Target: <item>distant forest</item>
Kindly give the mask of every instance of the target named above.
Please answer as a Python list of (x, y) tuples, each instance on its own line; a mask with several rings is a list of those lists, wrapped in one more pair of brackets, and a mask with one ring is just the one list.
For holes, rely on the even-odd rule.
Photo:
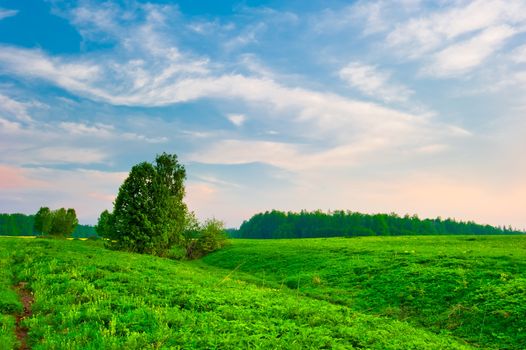
[(334, 211), (326, 213), (321, 211), (308, 212), (302, 211), (298, 213), (277, 211), (273, 210), (257, 214), (248, 220), (243, 222), (238, 230), (228, 230), (231, 238), (260, 238), (264, 239), (279, 238), (349, 237), (354, 236), (389, 236), (412, 235), (487, 235), (510, 234), (522, 234), (526, 232), (507, 227), (498, 227), (477, 224), (473, 222), (464, 222), (451, 219), (421, 219), (415, 215), (411, 216), (407, 215), (401, 217), (396, 214), (365, 214), (348, 211)]
[[(17, 214), (0, 214), (0, 235), (13, 236), (26, 236), (39, 235), (34, 229), (34, 222), (35, 216), (16, 213)], [(97, 236), (94, 226), (86, 225), (77, 225), (72, 235), (75, 238), (85, 238)]]

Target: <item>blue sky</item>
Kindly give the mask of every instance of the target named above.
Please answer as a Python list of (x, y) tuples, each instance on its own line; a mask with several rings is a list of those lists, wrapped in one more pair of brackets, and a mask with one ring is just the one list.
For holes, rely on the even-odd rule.
[(216, 217), (235, 227), (256, 212), (267, 210), (340, 209), (367, 212), (415, 213), (423, 217), (447, 217), (526, 229), (526, 157), (526, 2), (521, 0), (363, 1), (78, 1), (0, 1), (0, 211), (34, 213), (40, 206), (76, 208), (81, 222), (94, 224), (101, 210), (112, 208), (112, 201), (131, 166), (142, 161), (152, 161), (159, 152), (176, 153), (187, 169), (187, 203), (201, 218)]

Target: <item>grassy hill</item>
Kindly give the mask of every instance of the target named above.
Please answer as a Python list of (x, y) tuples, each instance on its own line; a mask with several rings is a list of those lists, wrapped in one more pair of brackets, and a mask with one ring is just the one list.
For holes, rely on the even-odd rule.
[(526, 236), (517, 236), (446, 236), (380, 237), (285, 240), (237, 240), (228, 248), (204, 258), (204, 262), (210, 265), (227, 269), (234, 269), (247, 274), (251, 280), (273, 287), (285, 286), (307, 296), (344, 306), (356, 311), (406, 322), (416, 327), (437, 333), (454, 335), (476, 346), (492, 348), (526, 349)]
[(502, 348), (524, 348), (525, 280), (526, 236), (503, 237), (439, 237), (282, 240), (278, 241), (234, 240), (231, 246), (200, 261), (180, 262), (155, 257), (105, 250), (98, 242), (10, 238), (0, 237), (0, 349), (16, 348), (15, 316), (23, 308), (12, 286), (24, 281), (34, 296), (32, 315), (21, 324), (28, 328), (28, 343), (34, 349), (271, 348), (303, 349), (308, 348), (439, 349)]

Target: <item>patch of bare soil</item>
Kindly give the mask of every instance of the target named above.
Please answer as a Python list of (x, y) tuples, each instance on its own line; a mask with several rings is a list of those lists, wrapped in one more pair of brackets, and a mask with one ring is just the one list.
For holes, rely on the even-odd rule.
[(16, 315), (16, 336), (20, 343), (19, 350), (26, 350), (30, 349), (27, 343), (28, 332), (28, 328), (22, 325), (24, 319), (28, 318), (32, 315), (31, 308), (34, 298), (31, 292), (27, 288), (27, 282), (21, 282), (14, 287), (23, 305), (23, 311)]

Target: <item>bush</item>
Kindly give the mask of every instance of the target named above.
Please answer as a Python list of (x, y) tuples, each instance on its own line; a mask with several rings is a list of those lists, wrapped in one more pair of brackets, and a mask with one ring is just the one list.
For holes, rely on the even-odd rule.
[(226, 245), (227, 241), (227, 234), (223, 222), (216, 219), (208, 219), (203, 224), (199, 224), (193, 213), (190, 213), (187, 219), (187, 227), (185, 231), (186, 242), (185, 247), (186, 252), (185, 257), (188, 259), (193, 259), (201, 257), (209, 253), (219, 249)]

